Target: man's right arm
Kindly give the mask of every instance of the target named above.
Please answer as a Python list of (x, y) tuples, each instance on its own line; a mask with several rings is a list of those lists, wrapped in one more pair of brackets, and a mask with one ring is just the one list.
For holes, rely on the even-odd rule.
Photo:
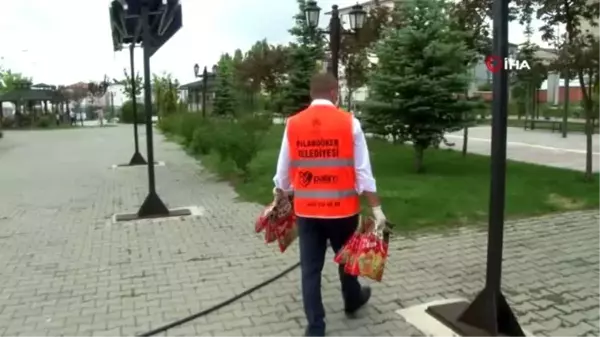
[(276, 173), (273, 179), (274, 183), (276, 189), (280, 189), (285, 192), (290, 193), (292, 188), (290, 178), (289, 172), (290, 166), (290, 161), (289, 146), (287, 138), (287, 125), (283, 135), (276, 168)]

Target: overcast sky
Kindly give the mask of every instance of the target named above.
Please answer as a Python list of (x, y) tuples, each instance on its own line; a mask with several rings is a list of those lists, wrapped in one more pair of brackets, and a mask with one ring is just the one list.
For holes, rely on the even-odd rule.
[[(109, 0), (1, 0), (2, 6), (0, 13), (0, 65), (34, 78), (34, 83), (69, 84), (80, 81), (101, 80), (105, 74), (112, 78), (122, 78), (123, 68), (129, 66), (128, 50), (114, 53), (112, 49), (108, 12)], [(182, 0), (183, 12), (183, 28), (159, 50), (151, 60), (152, 73), (170, 72), (183, 83), (193, 80), (193, 64), (212, 66), (222, 52), (232, 52), (237, 48), (247, 49), (257, 40), (265, 38), (272, 43), (285, 43), (291, 40), (287, 31), (293, 24), (292, 16), (297, 12), (297, 0)], [(510, 41), (516, 43), (524, 42), (522, 28), (517, 24), (510, 24)], [(336, 3), (341, 6), (353, 5), (357, 0), (319, 0), (319, 5), (325, 9)], [(137, 49), (136, 66), (142, 72), (141, 50)], [(321, 23), (328, 21), (322, 16)]]

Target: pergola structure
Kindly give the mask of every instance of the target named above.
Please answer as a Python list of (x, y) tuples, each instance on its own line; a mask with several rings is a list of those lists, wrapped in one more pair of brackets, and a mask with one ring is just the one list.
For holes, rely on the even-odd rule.
[(56, 113), (62, 114), (68, 111), (68, 104), (69, 100), (62, 88), (42, 83), (33, 85), (28, 81), (24, 81), (16, 84), (15, 88), (0, 95), (0, 121), (4, 118), (3, 107), (3, 102), (12, 103), (15, 107), (14, 115), (17, 119), (24, 115), (30, 115), (34, 121), (38, 117), (36, 107), (39, 103), (41, 110), (41, 114)]

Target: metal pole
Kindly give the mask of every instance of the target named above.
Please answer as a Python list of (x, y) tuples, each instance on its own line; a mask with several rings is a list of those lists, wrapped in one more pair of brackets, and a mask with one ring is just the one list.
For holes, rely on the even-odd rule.
[(130, 46), (130, 72), (131, 84), (130, 82), (131, 87), (133, 119), (134, 131), (135, 153), (139, 153), (138, 126), (137, 111), (136, 88), (136, 78), (134, 64), (134, 42)]
[(133, 42), (130, 46), (130, 74), (131, 84), (130, 82), (131, 90), (132, 105), (133, 118), (134, 140), (135, 147), (133, 156), (130, 160), (129, 164), (130, 166), (137, 165), (143, 165), (147, 164), (146, 160), (143, 157), (139, 151), (139, 141), (138, 126), (137, 107), (136, 90), (137, 92), (136, 83), (136, 76), (134, 62), (134, 50), (135, 46)]
[(114, 102), (114, 94), (111, 90), (110, 95), (111, 112), (111, 116), (114, 120), (115, 115)]
[(170, 214), (168, 209), (156, 193), (155, 182), (155, 173), (154, 169), (155, 165), (153, 148), (152, 111), (152, 96), (150, 77), (151, 77), (150, 66), (150, 46), (152, 39), (150, 31), (148, 2), (144, 1), (141, 8), (141, 15), (143, 35), (144, 74), (144, 101), (145, 111), (148, 166), (148, 175), (149, 193), (138, 212), (139, 218), (146, 217), (167, 216)]
[[(525, 336), (507, 301), (501, 292), (501, 278), (505, 199), (507, 122), (507, 111), (509, 90), (508, 85), (509, 74), (506, 70), (502, 69), (493, 74), (493, 93), (491, 155), (491, 169), (487, 263), (485, 287), (470, 304), (463, 302), (428, 307), (427, 312), (463, 336), (480, 336), (484, 335), (493, 336), (503, 335), (510, 336)], [(505, 58), (508, 54), (508, 0), (502, 0), (493, 2), (493, 54)]]
[[(487, 262), (486, 288), (500, 292), (504, 223), (505, 201), (506, 154), (507, 128), (508, 87), (509, 73), (503, 69), (493, 74), (493, 89), (495, 94), (493, 99), (492, 118), (491, 163), (490, 198)], [(493, 37), (493, 49), (494, 55), (501, 55), (505, 58), (508, 54), (508, 0), (494, 2), (493, 8), (494, 12)]]
[(341, 39), (341, 24), (339, 16), (338, 6), (333, 4), (331, 13), (330, 24), (330, 44), (332, 64), (331, 66), (332, 72), (335, 78), (338, 79), (339, 58), (339, 54)]
[(202, 115), (204, 119), (206, 116), (206, 102), (207, 88), (208, 76), (207, 67), (205, 66), (203, 70), (203, 76), (202, 83), (203, 81), (202, 96)]
[(142, 12), (141, 19), (143, 22), (143, 41), (144, 73), (144, 102), (146, 126), (147, 152), (148, 162), (148, 171), (149, 193), (155, 193), (155, 183), (154, 160), (153, 145), (152, 122), (152, 108), (151, 85), (150, 79), (151, 75), (150, 70), (150, 56), (149, 45), (152, 38), (150, 34), (150, 29), (147, 3), (142, 6)]
[[(563, 108), (562, 135), (563, 138), (566, 138), (568, 133), (568, 118), (570, 99), (570, 87), (569, 70), (567, 69), (565, 73), (564, 86), (564, 104)], [(560, 83), (559, 86), (560, 88)]]

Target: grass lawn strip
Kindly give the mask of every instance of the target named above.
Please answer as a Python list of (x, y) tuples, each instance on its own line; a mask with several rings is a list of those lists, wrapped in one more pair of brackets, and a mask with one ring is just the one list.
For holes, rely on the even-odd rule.
[[(470, 154), (463, 158), (459, 152), (448, 149), (438, 150), (430, 149), (425, 152), (426, 173), (418, 174), (414, 171), (414, 153), (412, 147), (392, 144), (382, 140), (369, 139), (369, 146), (373, 168), (384, 210), (389, 219), (401, 230), (448, 228), (455, 226), (480, 223), (486, 220), (489, 204), (490, 160), (488, 156)], [(506, 218), (524, 217), (556, 212), (598, 208), (599, 195), (597, 182), (585, 183), (581, 172), (519, 162), (507, 161), (506, 201)], [(265, 139), (265, 145), (251, 164), (251, 175), (245, 179), (238, 179), (230, 164), (220, 162), (218, 156), (212, 153), (201, 157), (202, 164), (233, 184), (242, 199), (263, 204), (272, 201), (273, 176), (284, 126), (274, 125)]]

